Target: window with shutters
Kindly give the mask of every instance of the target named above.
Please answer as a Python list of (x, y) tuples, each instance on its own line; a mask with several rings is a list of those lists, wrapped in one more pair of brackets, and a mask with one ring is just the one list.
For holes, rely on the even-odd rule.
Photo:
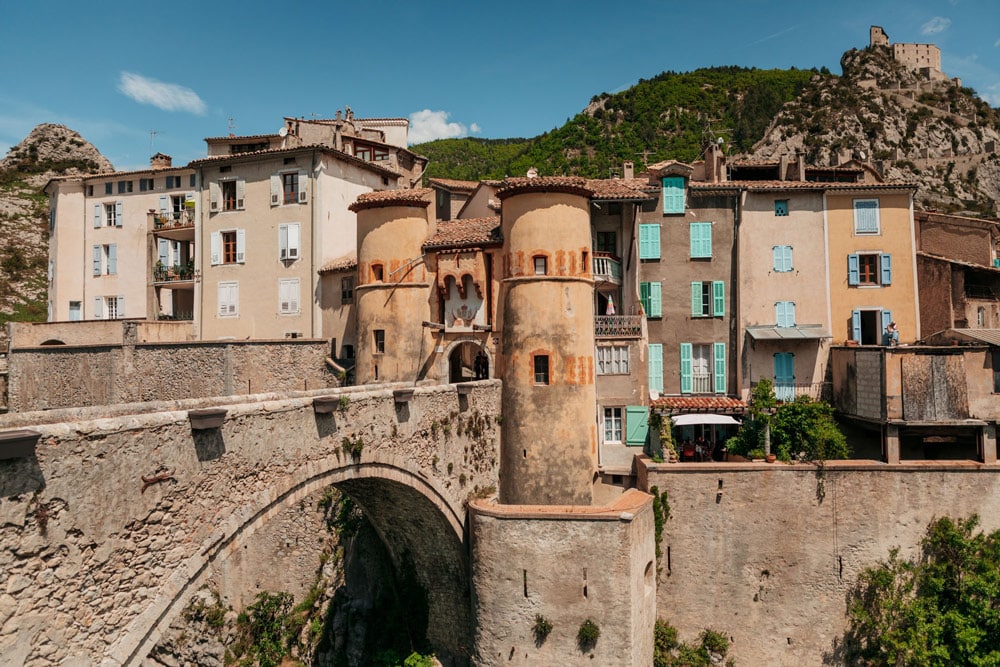
[(279, 280), (279, 313), (285, 315), (300, 313), (300, 282), (299, 278), (285, 278)]
[(218, 282), (218, 317), (234, 317), (238, 316), (238, 307), (239, 285), (237, 281)]
[(233, 180), (223, 181), (221, 184), (223, 207), (223, 211), (232, 211), (237, 210), (237, 183)]
[(880, 234), (880, 224), (879, 199), (857, 199), (853, 201), (854, 217), (854, 233), (857, 235), (876, 235)]
[(130, 193), (133, 192), (133, 186), (134, 182), (130, 180), (128, 181), (119, 181), (117, 184), (117, 193), (120, 194)]
[(774, 210), (775, 216), (780, 217), (788, 216), (788, 199), (782, 199), (780, 200), (774, 200)]
[[(608, 253), (617, 256), (617, 233), (614, 231), (597, 231), (595, 239), (595, 251)], [(639, 225), (641, 230), (644, 225)], [(640, 237), (642, 233), (640, 230)]]
[(661, 255), (660, 236), (660, 228), (659, 224), (639, 224), (639, 259), (660, 259)]
[(697, 281), (691, 283), (691, 311), (692, 317), (725, 317), (725, 281)]
[(614, 345), (610, 346), (597, 346), (596, 353), (597, 375), (627, 375), (629, 372), (629, 345)]
[(165, 187), (168, 189), (177, 188), (181, 188), (181, 176), (177, 175), (167, 175), (165, 181)]
[(727, 385), (726, 356), (726, 343), (699, 344), (689, 343), (680, 343), (681, 366), (680, 371), (680, 388), (682, 394), (703, 394), (708, 393), (725, 394)]
[(104, 298), (104, 311), (105, 313), (104, 318), (110, 320), (115, 320), (124, 317), (124, 297), (120, 296), (108, 296)]
[(245, 263), (246, 234), (244, 229), (236, 229), (234, 230), (225, 230), (211, 233), (210, 238), (211, 245), (210, 252), (210, 265), (231, 264), (241, 264)]
[(117, 274), (117, 244), (106, 244), (102, 245), (93, 245), (93, 275), (96, 276)]
[(139, 182), (140, 182), (140, 192), (151, 191), (154, 189), (154, 183), (152, 178), (141, 178)]
[(534, 355), (533, 358), (534, 383), (538, 385), (549, 385), (549, 355)]
[(604, 407), (604, 442), (609, 443), (622, 443), (623, 434), (622, 407)]
[(683, 177), (677, 176), (670, 176), (662, 178), (662, 188), (663, 210), (663, 214), (683, 214), (685, 211), (685, 181)]
[(780, 301), (775, 303), (776, 317), (776, 327), (793, 327), (796, 325), (795, 316), (795, 303), (791, 301)]
[(341, 304), (349, 304), (353, 303), (354, 285), (354, 277), (350, 276), (341, 279)]
[(299, 182), (299, 176), (298, 172), (289, 172), (281, 174), (283, 204), (292, 204), (298, 202)]
[(865, 287), (875, 287), (892, 285), (892, 266), (891, 255), (877, 252), (869, 252), (865, 253), (857, 253), (848, 255), (848, 286)]
[(120, 202), (111, 202), (103, 204), (103, 210), (104, 226), (111, 227), (121, 226), (119, 222), (119, 211), (121, 207)]
[(648, 381), (648, 387), (650, 391), (663, 392), (664, 388), (663, 375), (663, 345), (650, 343), (647, 347), (647, 352), (648, 362), (647, 367), (649, 380)]
[(690, 257), (694, 259), (711, 259), (712, 255), (712, 222), (692, 222), (690, 225)]
[(773, 254), (773, 270), (776, 272), (789, 272), (793, 270), (792, 253), (792, 246), (788, 245), (781, 245), (779, 246), (773, 246), (772, 250)]
[(785, 402), (790, 402), (795, 399), (794, 374), (794, 354), (789, 352), (774, 353), (774, 383), (773, 387), (777, 400)]
[(300, 227), (299, 223), (287, 223), (279, 226), (279, 258), (283, 261), (287, 261), (299, 259), (300, 255), (300, 234), (299, 236)]
[(662, 317), (662, 287), (661, 282), (640, 282), (640, 300), (647, 318), (658, 318)]
[(237, 263), (238, 236), (236, 230), (221, 232), (222, 248), (222, 264), (228, 264)]

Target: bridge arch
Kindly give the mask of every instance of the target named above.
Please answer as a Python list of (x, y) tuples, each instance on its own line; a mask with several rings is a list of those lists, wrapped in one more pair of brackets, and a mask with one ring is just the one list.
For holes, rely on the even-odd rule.
[(357, 463), (345, 463), (341, 457), (331, 456), (311, 463), (290, 477), (285, 485), (271, 488), (258, 504), (243, 508), (220, 526), (185, 567), (179, 568), (149, 610), (138, 618), (113, 653), (128, 663), (139, 661), (151, 651), (174, 619), (182, 612), (191, 594), (207, 582), (215, 565), (242, 549), (267, 522), (311, 495), (332, 485), (350, 497), (363, 511), (387, 549), (397, 571), (406, 563), (414, 567), (416, 577), (427, 593), (428, 615), (427, 639), (436, 648), (456, 656), (467, 655), (472, 642), (471, 587), (465, 533), (466, 508), (454, 506), (438, 482), (428, 477), (409, 461), (394, 457), (381, 457)]

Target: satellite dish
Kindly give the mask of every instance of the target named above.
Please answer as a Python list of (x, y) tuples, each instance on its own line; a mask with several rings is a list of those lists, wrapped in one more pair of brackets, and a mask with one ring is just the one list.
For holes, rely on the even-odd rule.
[(278, 133), (279, 137), (283, 138), (287, 136), (288, 132), (288, 128), (284, 126), (279, 129)]
[(861, 160), (865, 160), (866, 158), (866, 153), (863, 151), (859, 151), (859, 157)]

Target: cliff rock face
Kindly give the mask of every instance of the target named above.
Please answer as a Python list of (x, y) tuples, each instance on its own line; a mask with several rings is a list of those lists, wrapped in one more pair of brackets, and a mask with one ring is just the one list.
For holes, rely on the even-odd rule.
[(753, 157), (770, 158), (785, 153), (805, 153), (809, 162), (820, 165), (834, 165), (853, 158), (871, 162), (887, 179), (917, 182), (916, 206), (949, 211), (967, 211), (996, 216), (1000, 195), (1000, 156), (1000, 113), (978, 98), (973, 91), (950, 80), (929, 80), (895, 62), (885, 47), (846, 51), (841, 61), (843, 77), (814, 76), (808, 87), (794, 100), (783, 107), (753, 150)]
[(62, 125), (42, 124), (36, 127), (0, 161), (0, 324), (9, 319), (30, 320), (44, 320), (46, 315), (45, 303), (47, 287), (48, 199), (41, 189), (54, 176), (113, 171), (113, 166), (99, 151), (76, 132)]

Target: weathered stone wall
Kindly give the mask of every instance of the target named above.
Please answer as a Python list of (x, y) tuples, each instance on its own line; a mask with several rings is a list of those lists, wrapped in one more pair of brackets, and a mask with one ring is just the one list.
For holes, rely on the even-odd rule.
[[(616, 502), (606, 507), (497, 505), (480, 502), (473, 503), (470, 517), (474, 592), (477, 618), (476, 665), (587, 665), (647, 667), (651, 664), (656, 592), (652, 497), (631, 489)], [(593, 647), (584, 651), (578, 646), (577, 632), (588, 617), (598, 626), (601, 635)], [(541, 615), (552, 624), (551, 634), (540, 643), (533, 632), (536, 615)]]
[(11, 412), (158, 400), (171, 400), (272, 391), (291, 391), (335, 387), (339, 383), (325, 361), (329, 351), (326, 340), (297, 339), (284, 341), (227, 341), (70, 346), (13, 347), (9, 355), (9, 407)]
[[(420, 578), (430, 591), (431, 640), (449, 650), (472, 643), (462, 542), (466, 500), (477, 490), (496, 488), (498, 467), (500, 382), (477, 382), (468, 395), (459, 395), (454, 386), (416, 388), (409, 402), (397, 405), (391, 388), (354, 389), (221, 399), (0, 415), (0, 430), (29, 427), (42, 434), (34, 457), (0, 462), (0, 569), (5, 575), (0, 597), (0, 652), (6, 664), (137, 664), (194, 592), (211, 577), (225, 575), (223, 563), (250, 543), (269, 521), (332, 483), (357, 499), (397, 556), (410, 551)], [(221, 429), (192, 431), (186, 410), (222, 404), (229, 410)], [(278, 556), (238, 566), (238, 575), (249, 585), (271, 578)], [(330, 415), (314, 415), (314, 396), (346, 396), (341, 409)], [(359, 454), (346, 452), (345, 443), (362, 443)]]
[(941, 516), (964, 517), (978, 512), (984, 531), (1000, 530), (1000, 468), (972, 464), (887, 466), (854, 462), (833, 462), (826, 465), (825, 482), (819, 482), (813, 465), (709, 464), (685, 467), (640, 463), (640, 489), (655, 485), (668, 493), (671, 514), (664, 531), (662, 570), (658, 585), (658, 614), (679, 629), (682, 639), (693, 640), (706, 626), (726, 633), (734, 640), (731, 653), (740, 665), (820, 665), (846, 627), (846, 595), (862, 569), (888, 557), (890, 548), (900, 545), (902, 557), (913, 556), (930, 520)]

